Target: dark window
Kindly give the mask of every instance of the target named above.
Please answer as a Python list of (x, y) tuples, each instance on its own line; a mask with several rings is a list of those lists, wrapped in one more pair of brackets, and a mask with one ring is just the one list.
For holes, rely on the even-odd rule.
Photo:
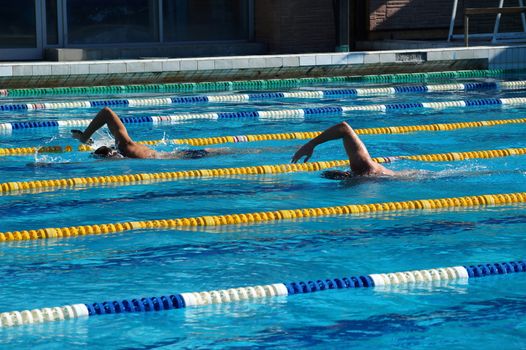
[(164, 41), (201, 41), (224, 40), (244, 40), (248, 39), (248, 0), (163, 0)]
[(0, 0), (0, 48), (36, 48), (36, 19), (35, 0), (19, 0), (15, 1), (9, 0)]
[(58, 45), (58, 28), (57, 5), (57, 0), (46, 0), (45, 5), (46, 3), (46, 36), (47, 44), (52, 45)]
[(158, 41), (158, 0), (67, 0), (68, 44), (107, 44), (111, 43), (152, 42)]

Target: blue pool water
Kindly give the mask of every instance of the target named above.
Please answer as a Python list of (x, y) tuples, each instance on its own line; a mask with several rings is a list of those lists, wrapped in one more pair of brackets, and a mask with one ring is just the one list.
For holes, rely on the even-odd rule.
[[(0, 312), (72, 304), (305, 280), (524, 259), (526, 216), (524, 204), (481, 208), (467, 208), (444, 211), (405, 212), (317, 218), (279, 222), (173, 230), (153, 230), (66, 239), (2, 243), (0, 251)], [(95, 349), (246, 348), (270, 347), (435, 349), (448, 348), (526, 349), (526, 273), (476, 279), (382, 289), (349, 289), (151, 313), (108, 315), (68, 321), (0, 329), (0, 347), (22, 349), (91, 348)], [(43, 228), (325, 206), (526, 191), (524, 156), (432, 163), (401, 160), (388, 165), (392, 170), (420, 169), (428, 172), (409, 179), (356, 179), (345, 182), (322, 179), (319, 172), (190, 179), (148, 184), (48, 190), (38, 193), (14, 193), (0, 197), (0, 232)], [(83, 152), (0, 157), (0, 182), (287, 163), (303, 140), (214, 145), (209, 147), (229, 147), (230, 154), (194, 160), (136, 160), (100, 161)], [(524, 118), (525, 106), (496, 106), (434, 110), (409, 110), (314, 116), (303, 119), (263, 121), (259, 120), (192, 121), (170, 125), (137, 124), (129, 126), (129, 133), (135, 140), (144, 140), (321, 130), (344, 119), (357, 128), (519, 118)], [(424, 132), (396, 135), (371, 135), (362, 137), (373, 157), (526, 147), (524, 123), (444, 132)], [(114, 108), (121, 116), (299, 108), (319, 106), (455, 100), (494, 97), (525, 97), (525, 90), (503, 91), (490, 90), (452, 93), (408, 94), (314, 100), (281, 100), (223, 104), (128, 107)], [(0, 135), (0, 148), (74, 144), (67, 129), (41, 128)], [(96, 109), (47, 110), (0, 112), (0, 122), (92, 118)], [(329, 160), (346, 158), (339, 141), (318, 146), (312, 160)], [(48, 98), (1, 99), (0, 103), (87, 99), (84, 95)], [(161, 152), (184, 147), (167, 144), (153, 147)], [(330, 84), (323, 88), (368, 86), (364, 84)], [(94, 137), (99, 145), (110, 140), (102, 131)], [(106, 99), (112, 96), (92, 96), (88, 99)]]

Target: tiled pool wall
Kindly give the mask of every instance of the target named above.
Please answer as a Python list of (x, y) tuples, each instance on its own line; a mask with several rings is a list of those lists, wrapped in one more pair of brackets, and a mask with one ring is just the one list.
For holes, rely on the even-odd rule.
[(0, 63), (0, 88), (13, 88), (126, 84), (211, 81), (222, 80), (261, 79), (326, 76), (441, 71), (469, 69), (526, 69), (526, 45), (518, 46), (485, 46), (430, 49), (381, 51), (282, 55), (215, 57), (205, 58), (155, 59), (61, 62), (10, 62)]

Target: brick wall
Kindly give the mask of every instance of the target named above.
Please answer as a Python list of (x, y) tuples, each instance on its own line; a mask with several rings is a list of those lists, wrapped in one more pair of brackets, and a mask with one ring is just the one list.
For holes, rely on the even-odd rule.
[[(255, 9), (254, 28), (256, 41), (266, 44), (268, 53), (331, 52), (335, 50), (335, 30), (332, 0), (254, 0)], [(367, 2), (368, 9), (365, 16), (351, 12), (351, 17), (368, 18), (367, 35), (369, 40), (394, 39), (438, 39), (445, 40), (447, 36), (452, 8), (454, 0), (348, 0)], [(494, 7), (498, 5), (498, 0), (459, 0), (459, 5), (455, 29), (456, 33), (462, 33), (463, 7)], [(492, 32), (495, 16), (480, 15), (472, 18), (470, 25), (470, 33), (485, 33)], [(520, 19), (518, 15), (502, 15), (501, 31), (522, 31)], [(505, 6), (517, 6), (516, 1), (506, 1)]]
[[(369, 0), (369, 27), (370, 31), (381, 31), (429, 29), (447, 29), (449, 25), (453, 4), (453, 0)], [(457, 14), (456, 27), (461, 29), (463, 18), (463, 11), (464, 7), (495, 7), (499, 4), (497, 0), (459, 0), (459, 4)], [(491, 15), (481, 15), (472, 18), (470, 25), (470, 32), (492, 32), (495, 16)], [(519, 31), (523, 29), (520, 26), (520, 19), (519, 15), (502, 15), (501, 25), (502, 31)], [(517, 6), (519, 2), (513, 1), (506, 1), (504, 6)]]
[(335, 45), (335, 33), (332, 0), (318, 0), (314, 1), (306, 0), (257, 0), (254, 2), (255, 10), (254, 28), (255, 32), (255, 40), (267, 44), (269, 53), (327, 52), (334, 51)]

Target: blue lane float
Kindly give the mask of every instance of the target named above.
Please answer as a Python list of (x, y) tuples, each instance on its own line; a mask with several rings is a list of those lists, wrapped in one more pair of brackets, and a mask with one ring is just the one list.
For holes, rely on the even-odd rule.
[[(289, 109), (260, 111), (254, 110), (250, 111), (220, 112), (176, 114), (161, 116), (131, 116), (121, 117), (123, 124), (136, 124), (147, 123), (160, 124), (164, 123), (168, 124), (196, 120), (220, 120), (243, 119), (273, 120), (288, 119), (302, 119), (307, 116), (324, 115), (332, 114), (339, 115), (356, 111), (368, 111), (387, 112), (399, 110), (414, 109), (439, 109), (452, 108), (481, 107), (505, 105), (526, 105), (526, 97), (518, 97), (514, 98), (491, 98), (466, 100), (428, 102), (416, 102), (385, 104), (349, 106), (334, 106), (312, 107), (297, 109)], [(52, 127), (78, 127), (87, 126), (91, 121), (91, 119), (71, 119), (73, 120), (43, 121), (36, 121), (4, 123), (0, 123), (0, 132), (10, 132), (13, 130)]]
[(503, 90), (519, 89), (526, 88), (526, 81), (506, 81), (504, 82), (477, 82), (429, 85), (409, 85), (385, 87), (359, 88), (311, 90), (304, 90), (288, 92), (266, 92), (260, 93), (203, 95), (187, 96), (179, 96), (152, 98), (121, 99), (72, 101), (62, 102), (7, 104), (0, 105), (0, 111), (14, 111), (40, 109), (92, 108), (111, 107), (119, 106), (126, 107), (156, 105), (185, 104), (241, 102), (293, 98), (305, 99), (342, 97), (349, 96), (376, 96), (406, 93), (422, 93), (446, 91), (465, 91), (498, 89)]
[(8, 327), (94, 316), (112, 314), (161, 311), (214, 304), (243, 301), (247, 300), (301, 294), (305, 294), (334, 289), (377, 288), (393, 285), (432, 284), (438, 281), (468, 280), (474, 278), (515, 273), (526, 272), (526, 260), (508, 262), (449, 267), (421, 270), (355, 276), (292, 282), (288, 282), (227, 289), (166, 295), (155, 297), (147, 297), (69, 305), (29, 310), (5, 312), (0, 313), (0, 327)]

